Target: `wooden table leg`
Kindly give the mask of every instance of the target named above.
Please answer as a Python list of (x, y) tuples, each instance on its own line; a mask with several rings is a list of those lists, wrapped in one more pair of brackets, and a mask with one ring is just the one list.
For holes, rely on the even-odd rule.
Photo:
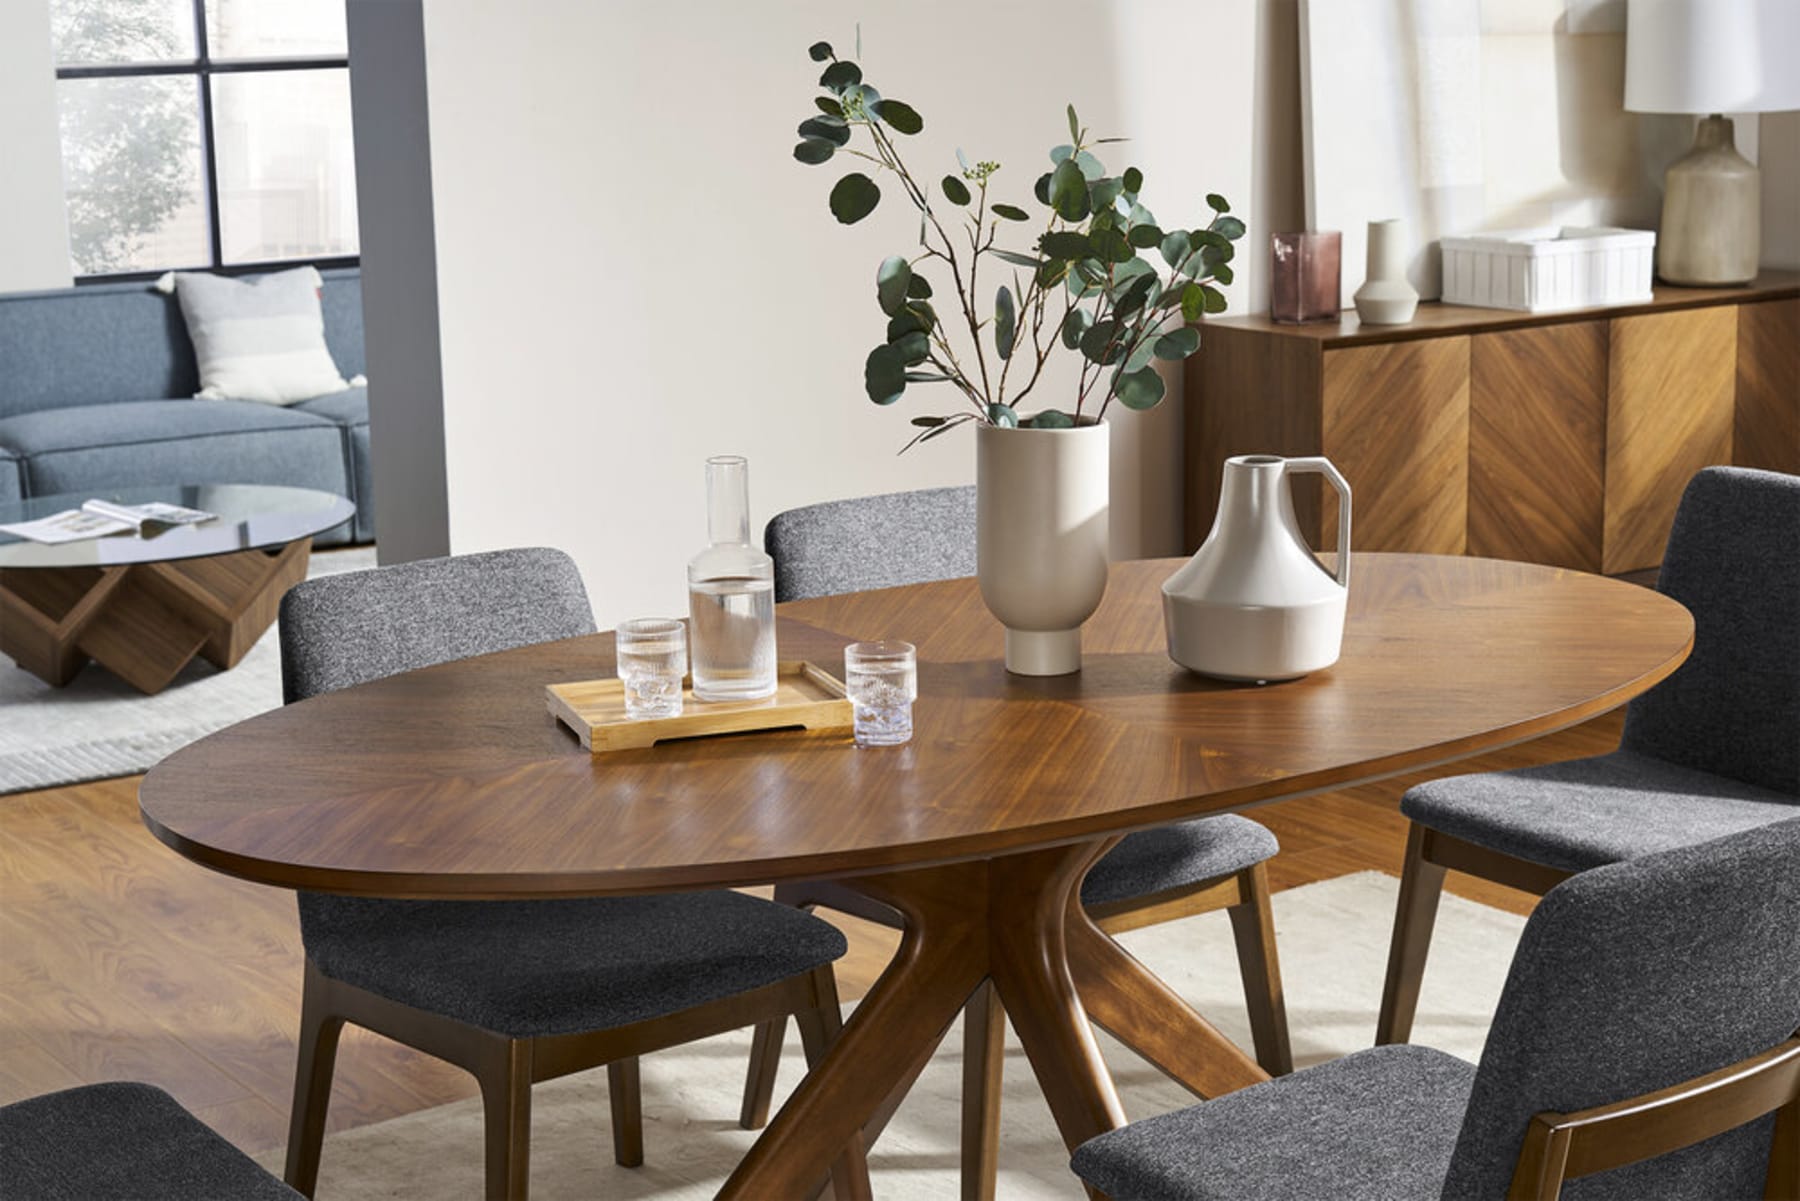
[(1078, 904), (1071, 907), (1066, 926), (1068, 962), (1088, 1017), (1160, 1070), (1204, 1099), (1271, 1079), (1264, 1070), (1139, 961), (1093, 923)]

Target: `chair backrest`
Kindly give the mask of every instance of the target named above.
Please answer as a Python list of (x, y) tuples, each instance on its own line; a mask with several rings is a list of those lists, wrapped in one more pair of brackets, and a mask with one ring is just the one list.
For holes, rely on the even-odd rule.
[(765, 551), (774, 558), (776, 600), (786, 601), (970, 576), (976, 571), (976, 488), (965, 486), (902, 492), (819, 504), (782, 512), (769, 521), (764, 534)]
[[(1527, 923), (1489, 1034), (1442, 1195), (1446, 1199), (1505, 1197), (1530, 1119), (1540, 1111), (1570, 1112), (1617, 1102), (1690, 1080), (1776, 1047), (1800, 1028), (1800, 822), (1799, 817), (1714, 840), (1584, 872), (1550, 890)], [(1760, 1197), (1769, 1156), (1772, 1118), (1764, 1118), (1683, 1150), (1570, 1181), (1563, 1196), (1574, 1199)]]
[(1657, 588), (1691, 609), (1696, 626), (1694, 653), (1670, 678), (1629, 705), (1622, 744), (1625, 748), (1800, 798), (1800, 477), (1743, 468), (1702, 469), (1688, 484), (1673, 524)]
[(308, 580), (292, 588), (281, 601), (279, 627), (285, 702), (294, 701), (405, 671), (466, 657), (596, 632), (591, 608), (576, 565), (561, 550), (530, 548), (419, 561)]

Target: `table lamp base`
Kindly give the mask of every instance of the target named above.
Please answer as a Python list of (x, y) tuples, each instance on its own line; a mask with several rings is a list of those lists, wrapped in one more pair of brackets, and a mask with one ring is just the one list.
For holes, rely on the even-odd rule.
[(1668, 169), (1657, 246), (1657, 275), (1666, 283), (1690, 286), (1724, 286), (1748, 283), (1756, 277), (1760, 250), (1760, 181), (1758, 169), (1735, 150), (1731, 118), (1713, 114), (1700, 121), (1692, 150)]

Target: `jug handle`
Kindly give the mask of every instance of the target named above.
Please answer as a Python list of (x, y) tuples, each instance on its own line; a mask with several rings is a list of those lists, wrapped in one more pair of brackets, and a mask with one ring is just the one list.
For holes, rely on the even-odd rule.
[(1335, 579), (1339, 585), (1348, 587), (1351, 553), (1351, 488), (1345, 479), (1328, 459), (1323, 457), (1287, 458), (1284, 472), (1316, 473), (1325, 477), (1337, 493), (1339, 502), (1338, 540)]

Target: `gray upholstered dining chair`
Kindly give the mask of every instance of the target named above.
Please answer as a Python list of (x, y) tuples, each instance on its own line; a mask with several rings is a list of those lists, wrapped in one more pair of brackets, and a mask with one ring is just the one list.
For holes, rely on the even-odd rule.
[(1800, 814), (1800, 477), (1749, 469), (1705, 468), (1688, 483), (1671, 531), (1656, 587), (1690, 609), (1696, 622), (1693, 654), (1671, 677), (1629, 703), (1620, 749), (1606, 755), (1542, 766), (1445, 778), (1413, 788), (1402, 797), (1401, 812), (1412, 820), (1376, 1036), (1377, 1044), (1403, 1043), (1409, 1038), (1445, 870), (1459, 870), (1541, 894), (1574, 872)]
[[(809, 1062), (821, 1054), (841, 1020), (831, 964), (847, 950), (842, 934), (809, 914), (732, 891), (638, 897), (503, 901), (418, 901), (298, 894), (306, 961), (298, 1065), (286, 1165), (287, 1182), (310, 1196), (316, 1182), (336, 1046), (343, 1023), (349, 1021), (456, 1064), (476, 1076), (483, 1095), (486, 1127), (487, 1195), (526, 1196), (531, 1084), (604, 1064), (608, 1067), (616, 1160), (629, 1167), (643, 1159), (637, 1055), (792, 1014), (800, 1021)], [(282, 600), (279, 625), (284, 687), (289, 702), (449, 660), (595, 632), (591, 610), (575, 563), (558, 550), (520, 549), (417, 562), (314, 579), (295, 586)], [(840, 1193), (866, 1184), (860, 1146), (847, 1151), (835, 1172)]]
[[(1293, 1070), (1264, 863), (1280, 849), (1272, 832), (1247, 818), (1229, 815), (1130, 834), (1092, 868), (1082, 887), (1083, 902), (1102, 929), (1115, 932), (1226, 907), (1234, 930), (1257, 1058), (1265, 1070), (1277, 1075)], [(777, 514), (766, 526), (764, 547), (774, 560), (776, 599), (785, 601), (971, 576), (976, 570), (976, 512), (974, 487), (949, 487), (824, 503)], [(964, 1189), (993, 1195), (1004, 1013), (985, 984), (964, 1015)], [(760, 1028), (753, 1049), (741, 1123), (753, 1129), (767, 1119), (785, 1021), (779, 1019)], [(794, 906), (836, 908), (891, 925), (897, 917), (847, 890), (819, 882), (777, 885), (774, 899)]]
[(1378, 1047), (1099, 1136), (1077, 1148), (1071, 1166), (1087, 1183), (1117, 1201), (1230, 1198), (1236, 1201), (1556, 1198), (1567, 1179), (1569, 1198), (1673, 1201), (1800, 1197), (1800, 818), (1583, 872), (1550, 890), (1526, 924), (1478, 1066), (1419, 1045)]
[(0, 1107), (0, 1195), (11, 1201), (299, 1201), (300, 1196), (188, 1112), (163, 1090), (143, 1083), (111, 1082), (66, 1089)]

